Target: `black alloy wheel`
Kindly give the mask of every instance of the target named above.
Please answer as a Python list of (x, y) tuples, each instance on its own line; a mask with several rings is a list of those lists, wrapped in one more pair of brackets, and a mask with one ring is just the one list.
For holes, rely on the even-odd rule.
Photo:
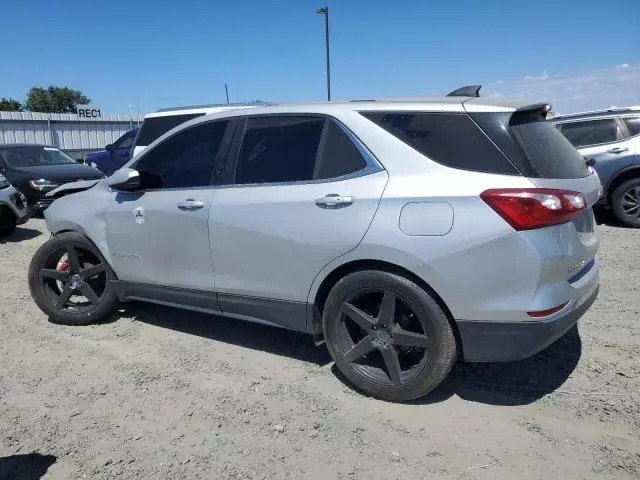
[(58, 323), (78, 325), (104, 321), (117, 310), (118, 300), (111, 281), (115, 279), (115, 275), (96, 247), (84, 236), (75, 232), (68, 232), (54, 236), (41, 246), (32, 259), (29, 270), (29, 284), (32, 296), (37, 305), (54, 321)]
[(348, 275), (337, 283), (331, 291), (326, 302), (323, 314), (323, 327), (327, 346), (337, 366), (349, 381), (362, 391), (379, 398), (394, 401), (410, 400), (426, 394), (442, 382), (454, 364), (457, 356), (457, 345), (451, 326), (445, 313), (430, 293), (403, 276), (381, 271), (361, 271)]
[(409, 306), (389, 290), (373, 291), (361, 292), (352, 296), (348, 301), (344, 302), (339, 312), (340, 319), (339, 342), (345, 360), (373, 382), (398, 386), (408, 382), (414, 372), (428, 360), (430, 340)]
[(106, 264), (95, 257), (92, 253), (74, 245), (68, 245), (52, 252), (39, 272), (41, 287), (57, 310), (74, 309), (78, 311), (95, 308), (106, 291)]

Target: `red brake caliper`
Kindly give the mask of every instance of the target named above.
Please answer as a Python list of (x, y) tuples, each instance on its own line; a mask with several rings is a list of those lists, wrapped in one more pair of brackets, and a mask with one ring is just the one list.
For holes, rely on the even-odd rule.
[(69, 270), (69, 265), (68, 260), (64, 260), (58, 267), (57, 270), (65, 272), (68, 272)]

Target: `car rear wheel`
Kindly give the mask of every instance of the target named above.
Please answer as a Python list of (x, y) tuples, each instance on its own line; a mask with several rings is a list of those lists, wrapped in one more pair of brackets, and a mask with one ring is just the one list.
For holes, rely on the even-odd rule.
[(331, 291), (326, 302), (323, 314), (324, 333), (328, 349), (338, 368), (351, 383), (364, 392), (378, 398), (393, 401), (407, 401), (427, 394), (441, 383), (454, 365), (457, 355), (457, 346), (453, 331), (445, 313), (430, 294), (410, 280), (401, 276), (381, 271), (361, 271), (348, 275), (337, 283)]
[(30, 264), (28, 277), (31, 294), (38, 307), (56, 323), (80, 325), (104, 321), (114, 314), (118, 305), (118, 300), (110, 280), (115, 280), (115, 275), (98, 250), (87, 238), (77, 232), (68, 232), (54, 236), (42, 245), (35, 254)]
[(629, 227), (640, 228), (640, 178), (633, 178), (618, 186), (611, 197), (612, 209), (615, 216), (620, 222)]

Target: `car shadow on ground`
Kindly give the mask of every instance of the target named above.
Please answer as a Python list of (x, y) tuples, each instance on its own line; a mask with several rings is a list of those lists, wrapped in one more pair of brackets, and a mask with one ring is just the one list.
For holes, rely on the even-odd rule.
[(126, 305), (123, 316), (133, 316), (137, 320), (148, 324), (243, 347), (288, 357), (322, 366), (332, 362), (329, 354), (324, 346), (314, 347), (311, 336), (304, 334), (269, 326), (211, 315), (165, 307), (151, 304), (132, 303)]
[[(581, 356), (581, 341), (578, 329), (575, 325), (570, 331), (545, 350), (527, 359), (515, 362), (474, 364), (458, 363), (447, 378), (434, 392), (410, 403), (415, 404), (428, 404), (442, 402), (455, 395), (466, 400), (494, 405), (522, 405), (531, 403), (560, 388), (575, 369)], [(127, 305), (121, 316), (134, 317), (137, 321), (218, 341), (292, 358), (322, 366), (333, 362), (325, 346), (315, 347), (308, 335), (268, 326), (148, 304), (132, 303)], [(354, 389), (334, 365), (332, 369), (337, 378), (349, 388)]]
[[(407, 403), (421, 405), (433, 404), (445, 401), (455, 395), (469, 401), (493, 405), (510, 406), (530, 404), (559, 389), (569, 377), (577, 365), (581, 355), (581, 341), (577, 327), (575, 325), (570, 331), (549, 347), (536, 355), (520, 361), (500, 363), (480, 363), (472, 364), (460, 362), (456, 364), (445, 381), (430, 394)], [(333, 372), (348, 388), (354, 389), (334, 365)]]
[(5, 457), (0, 457), (0, 479), (25, 480), (37, 480), (43, 477), (50, 466), (56, 462), (56, 457), (52, 455), (44, 455), (37, 453), (29, 453), (31, 454), (16, 455)]
[(596, 221), (598, 225), (604, 225), (612, 227), (625, 228), (629, 228), (624, 225), (617, 220), (610, 209), (602, 208), (595, 208), (594, 211)]
[(6, 237), (0, 237), (0, 244), (9, 243), (15, 243), (26, 240), (32, 239), (41, 235), (42, 235), (42, 232), (36, 229), (29, 228), (23, 227), (17, 227), (15, 231), (10, 235)]

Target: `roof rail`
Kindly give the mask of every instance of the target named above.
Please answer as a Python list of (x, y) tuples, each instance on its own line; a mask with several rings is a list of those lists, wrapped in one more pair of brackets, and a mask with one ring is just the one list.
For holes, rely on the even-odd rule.
[(563, 114), (562, 117), (569, 117), (585, 115), (598, 114), (603, 114), (611, 112), (631, 112), (635, 111), (640, 110), (640, 106), (620, 107), (613, 106), (605, 109), (601, 109), (586, 111)]
[(481, 85), (467, 85), (469, 86), (464, 86), (453, 91), (446, 95), (448, 97), (480, 97), (479, 92), (482, 87)]
[(263, 106), (272, 105), (272, 103), (270, 102), (254, 101), (256, 102), (236, 103), (212, 104), (194, 105), (174, 107), (163, 108), (156, 111), (157, 112), (163, 112), (181, 110), (197, 109), (208, 108), (223, 107), (246, 106)]

